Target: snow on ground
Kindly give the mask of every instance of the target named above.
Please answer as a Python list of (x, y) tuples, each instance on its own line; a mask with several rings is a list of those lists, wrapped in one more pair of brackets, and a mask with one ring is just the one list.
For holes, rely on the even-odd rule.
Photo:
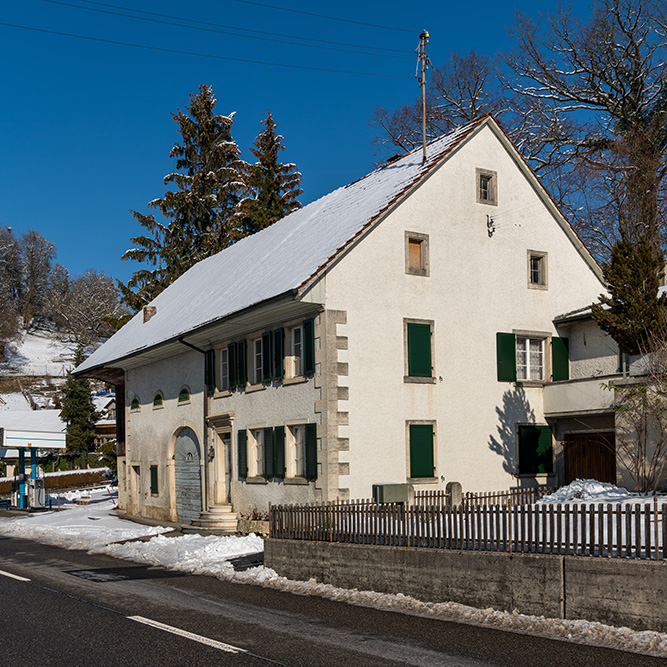
[[(562, 487), (548, 496), (543, 497), (537, 504), (591, 503), (614, 503), (633, 504), (654, 503), (654, 497), (630, 492), (613, 484), (601, 482), (590, 479), (576, 480), (566, 486)], [(667, 496), (658, 496), (659, 501), (666, 502)]]
[(75, 348), (74, 344), (56, 340), (51, 332), (40, 330), (23, 334), (18, 342), (13, 342), (6, 346), (6, 363), (0, 364), (3, 375), (38, 375), (65, 376), (67, 371), (72, 368)]
[[(49, 472), (44, 473), (44, 477), (53, 477), (71, 475), (101, 472), (108, 472), (111, 470), (107, 467), (98, 467), (100, 468), (77, 469), (63, 471)], [(16, 478), (12, 476), (10, 477), (4, 477), (0, 478), (0, 482), (7, 481), (12, 481)], [(55, 503), (55, 499), (57, 496), (57, 490), (53, 490), (55, 495), (52, 496)], [(26, 463), (26, 468), (29, 469), (29, 462)], [(61, 494), (62, 498), (65, 494)]]
[[(0, 518), (0, 534), (30, 539), (72, 549), (83, 549), (132, 561), (189, 573), (207, 575), (235, 583), (256, 585), (299, 595), (312, 595), (350, 604), (509, 631), (590, 645), (600, 646), (660, 657), (667, 657), (667, 634), (650, 631), (641, 632), (584, 620), (560, 620), (491, 609), (478, 609), (453, 602), (423, 602), (400, 593), (390, 594), (339, 588), (313, 580), (293, 581), (279, 575), (271, 568), (259, 567), (236, 573), (228, 559), (264, 550), (263, 541), (255, 535), (243, 537), (201, 536), (196, 534), (167, 537), (159, 534), (170, 529), (144, 526), (118, 518), (113, 510), (117, 490), (112, 490), (114, 501), (105, 488), (89, 492), (76, 491), (60, 495), (62, 511), (47, 512), (20, 518)], [(91, 505), (78, 506), (74, 501), (90, 493)], [(123, 542), (145, 535), (155, 535), (147, 541)], [(593, 486), (587, 482), (575, 489), (574, 493), (584, 488), (593, 493)], [(612, 493), (614, 489), (606, 489), (605, 493)]]
[[(171, 530), (165, 527), (145, 526), (127, 521), (121, 521), (113, 511), (117, 498), (117, 489), (111, 491), (108, 487), (89, 491), (73, 491), (47, 497), (46, 504), (51, 498), (54, 508), (60, 504), (61, 511), (50, 511), (32, 514), (26, 517), (0, 519), (0, 534), (20, 538), (33, 540), (69, 549), (80, 549), (87, 550), (113, 542), (131, 539), (147, 535), (156, 535)], [(83, 496), (89, 496), (90, 500), (88, 505), (78, 505), (75, 501)]]

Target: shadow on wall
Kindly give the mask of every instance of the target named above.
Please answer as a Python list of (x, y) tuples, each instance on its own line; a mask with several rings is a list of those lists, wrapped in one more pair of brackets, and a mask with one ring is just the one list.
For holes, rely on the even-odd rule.
[(515, 475), (518, 469), (517, 452), (517, 424), (535, 424), (535, 418), (534, 411), (528, 402), (524, 389), (520, 387), (513, 387), (504, 393), (502, 407), (496, 407), (496, 412), (498, 416), (497, 437), (491, 435), (489, 441), (489, 448), (503, 458), (503, 469), (511, 475)]

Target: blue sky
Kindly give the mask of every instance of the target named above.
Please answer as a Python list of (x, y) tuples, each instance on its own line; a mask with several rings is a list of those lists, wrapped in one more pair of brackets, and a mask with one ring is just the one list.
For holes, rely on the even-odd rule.
[[(2, 3), (0, 18), (1, 95), (0, 116), (4, 149), (0, 170), (0, 225), (11, 226), (18, 234), (33, 228), (57, 245), (58, 260), (76, 275), (91, 267), (125, 281), (137, 267), (119, 258), (131, 245), (129, 239), (142, 232), (129, 210), (146, 211), (146, 203), (164, 193), (163, 176), (175, 167), (168, 153), (178, 137), (171, 112), (184, 107), (200, 83), (213, 85), (219, 113), (237, 112), (232, 132), (245, 158), (270, 109), (287, 144), (282, 160), (296, 163), (303, 176), (304, 204), (371, 171), (375, 158), (368, 118), (377, 104), (393, 108), (418, 96), (414, 52), (422, 28), (430, 31), (429, 56), (438, 67), (452, 50), (467, 54), (471, 49), (491, 55), (510, 46), (506, 32), (517, 10), (535, 16), (535, 3), (523, 0), (472, 5), (434, 0), (413, 4), (393, 1), (320, 3), (280, 0), (258, 3), (235, 0), (195, 0), (185, 3), (168, 0), (107, 0), (103, 2), (24, 0)], [(387, 49), (384, 57), (347, 52), (361, 49), (341, 45), (337, 51), (298, 46), (270, 40), (297, 41), (288, 37), (262, 35), (260, 40), (218, 32), (241, 32), (230, 27)], [(103, 11), (174, 22), (157, 14), (188, 18), (206, 31), (109, 14)], [(258, 61), (380, 75), (374, 76), (273, 66), (241, 61)], [(217, 56), (213, 58), (111, 44), (117, 42)], [(337, 21), (296, 12), (311, 12), (347, 20)], [(66, 33), (110, 42), (70, 37), (52, 33)], [(152, 12), (142, 14), (117, 7)]]

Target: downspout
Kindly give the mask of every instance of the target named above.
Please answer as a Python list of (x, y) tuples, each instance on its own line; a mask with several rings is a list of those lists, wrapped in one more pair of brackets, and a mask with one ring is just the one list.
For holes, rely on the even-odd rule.
[[(203, 401), (203, 452), (202, 452), (204, 463), (204, 483), (205, 491), (204, 495), (205, 503), (204, 511), (209, 511), (209, 464), (208, 441), (207, 410), (207, 403), (208, 397), (207, 392), (206, 379), (204, 376)], [(184, 337), (179, 337), (178, 342), (191, 349), (200, 353), (205, 356), (207, 352), (184, 340)]]

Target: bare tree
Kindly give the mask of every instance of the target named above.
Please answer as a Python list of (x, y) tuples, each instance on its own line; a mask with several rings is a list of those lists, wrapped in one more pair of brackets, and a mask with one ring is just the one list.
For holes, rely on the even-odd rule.
[(90, 268), (81, 276), (71, 279), (64, 268), (57, 265), (56, 270), (57, 278), (54, 282), (49, 296), (48, 309), (51, 316), (62, 331), (76, 342), (85, 345), (91, 344), (100, 338), (111, 335), (117, 327), (117, 321), (128, 313), (127, 309), (121, 305), (113, 279)]
[[(446, 64), (433, 70), (427, 90), (427, 139), (432, 139), (451, 130), (455, 127), (472, 121), (488, 113), (502, 114), (506, 106), (494, 71), (487, 56), (471, 51), (468, 55), (451, 54)], [(422, 144), (422, 114), (421, 99), (411, 104), (405, 104), (393, 111), (380, 106), (375, 109), (369, 121), (380, 133), (374, 142), (382, 153), (397, 149), (406, 153)]]
[(646, 235), (657, 250), (660, 244), (665, 169), (667, 165), (667, 46), (663, 3), (650, 0), (596, 0), (588, 22), (579, 22), (569, 6), (562, 4), (541, 23), (520, 15), (512, 31), (517, 43), (516, 50), (504, 58), (515, 78), (506, 77), (504, 82), (530, 105), (544, 111), (534, 134), (537, 150), (529, 151), (529, 157), (550, 168), (542, 170), (549, 180), (569, 181), (566, 192), (568, 206), (585, 238), (599, 251), (609, 248), (618, 237), (633, 242)]
[(20, 266), (18, 244), (11, 228), (5, 227), (0, 227), (0, 362), (5, 361), (5, 345), (18, 336), (19, 324), (17, 302), (20, 283)]
[(55, 246), (36, 231), (31, 230), (22, 235), (20, 241), (21, 263), (22, 274), (20, 302), (24, 328), (28, 330), (34, 316), (42, 311), (48, 293), (52, 262), (56, 254)]

